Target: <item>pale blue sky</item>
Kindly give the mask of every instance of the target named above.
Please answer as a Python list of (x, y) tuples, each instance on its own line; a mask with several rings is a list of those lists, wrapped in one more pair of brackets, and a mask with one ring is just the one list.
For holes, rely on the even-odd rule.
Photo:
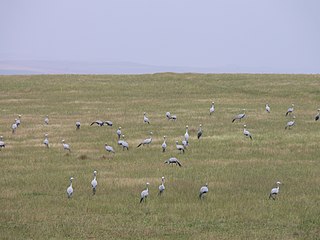
[(192, 0), (56, 0), (52, 1), (40, 0), (2, 0), (0, 4), (0, 61), (19, 60), (92, 61), (96, 62), (117, 61), (124, 61), (161, 66), (176, 66), (214, 68), (226, 66), (240, 66), (248, 68), (255, 72), (285, 72), (320, 73), (320, 0)]

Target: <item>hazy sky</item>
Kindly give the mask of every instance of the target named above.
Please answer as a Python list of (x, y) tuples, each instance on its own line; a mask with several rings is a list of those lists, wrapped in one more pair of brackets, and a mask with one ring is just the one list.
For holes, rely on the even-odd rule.
[(97, 61), (126, 61), (145, 64), (165, 66), (183, 66), (212, 68), (232, 65), (249, 67), (258, 71), (304, 72), (309, 73), (320, 72), (320, 0), (314, 0), (53, 0), (2, 0), (0, 4), (0, 60), (66, 60)]

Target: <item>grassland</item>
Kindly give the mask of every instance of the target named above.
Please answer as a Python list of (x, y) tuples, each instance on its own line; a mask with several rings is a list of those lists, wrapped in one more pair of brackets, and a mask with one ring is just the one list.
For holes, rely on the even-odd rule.
[[(320, 75), (209, 75), (164, 73), (149, 75), (54, 75), (32, 76), (0, 76), (0, 133), (4, 138), (7, 148), (0, 150), (0, 175), (1, 183), (0, 200), (0, 239), (320, 239), (320, 157), (319, 144), (320, 122), (314, 122), (314, 116), (320, 106)], [(181, 141), (186, 125), (190, 127), (191, 142), (185, 154), (179, 154), (175, 148), (175, 140)], [(291, 103), (295, 104), (296, 126), (291, 130), (283, 130), (290, 118), (283, 116)], [(130, 151), (122, 151), (117, 144), (116, 130), (120, 125), (130, 146)], [(269, 191), (277, 180), (283, 182), (277, 201), (268, 200)], [(146, 204), (139, 204), (140, 192), (144, 189), (146, 181), (150, 182), (150, 195)], [(90, 184), (94, 168), (98, 171), (98, 187), (96, 196), (92, 196)], [(198, 190), (207, 181), (209, 185), (209, 193), (203, 201), (198, 200)], [(73, 199), (67, 199), (66, 192), (70, 176), (75, 177)], [(177, 157), (183, 164), (182, 168), (165, 165), (164, 161), (172, 156)], [(136, 147), (141, 140), (147, 137), (150, 131), (154, 133), (152, 146)], [(113, 121), (114, 127), (88, 126), (97, 119)], [(22, 114), (21, 124), (16, 133), (12, 135), (10, 127), (17, 115)], [(166, 189), (162, 198), (156, 195), (162, 176), (166, 176)], [(241, 122), (231, 123), (232, 117), (241, 112), (244, 107), (248, 117)], [(244, 122), (253, 136), (253, 142), (243, 136), (242, 131)], [(68, 154), (62, 150), (62, 138), (71, 145), (72, 152)], [(177, 116), (177, 122), (166, 121), (165, 114), (168, 110)], [(202, 123), (204, 132), (201, 142), (196, 139), (197, 127)], [(113, 155), (104, 151), (104, 142), (112, 145), (117, 152)], [(167, 138), (168, 149), (166, 153), (161, 152), (162, 138), (165, 134)], [(49, 134), (50, 148), (46, 149), (42, 144), (45, 132)], [(210, 117), (209, 110), (212, 99), (216, 105), (216, 112)], [(147, 112), (151, 125), (143, 124), (143, 112)], [(267, 114), (263, 108), (267, 101), (271, 106), (271, 113)], [(50, 123), (46, 127), (43, 123), (44, 115), (49, 115)], [(82, 122), (81, 130), (76, 131), (75, 123), (78, 119)]]

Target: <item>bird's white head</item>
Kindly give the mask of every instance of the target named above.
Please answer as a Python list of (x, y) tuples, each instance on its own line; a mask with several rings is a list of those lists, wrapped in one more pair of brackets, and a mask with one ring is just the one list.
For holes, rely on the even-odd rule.
[(46, 132), (45, 137), (48, 137), (48, 134)]
[(153, 132), (150, 132), (150, 135), (153, 135)]
[(163, 179), (165, 179), (164, 175), (162, 178)]
[(214, 104), (214, 101), (212, 101), (212, 104)]
[(188, 125), (186, 125), (186, 129), (188, 129)]
[(320, 109), (318, 109), (318, 112), (320, 112)]
[(148, 187), (150, 185), (148, 181), (146, 184)]
[(206, 183), (205, 186), (208, 187), (208, 183)]
[(277, 181), (276, 184), (279, 185), (282, 183), (279, 181)]
[(21, 115), (19, 113), (18, 117), (21, 118)]
[(120, 127), (117, 129), (121, 129), (121, 125)]
[(70, 181), (74, 180), (74, 177), (70, 177)]
[(63, 138), (62, 143), (65, 143), (65, 140)]
[(166, 139), (166, 136), (162, 137), (165, 139)]
[(246, 128), (246, 125), (242, 126), (245, 128)]

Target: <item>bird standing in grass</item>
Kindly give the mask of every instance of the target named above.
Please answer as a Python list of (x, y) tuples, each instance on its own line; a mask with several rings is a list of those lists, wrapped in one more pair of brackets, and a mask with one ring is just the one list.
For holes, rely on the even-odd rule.
[(166, 140), (166, 136), (163, 137), (164, 140), (162, 144), (162, 152), (165, 152), (167, 147)]
[(269, 196), (269, 200), (271, 197), (274, 201), (276, 198), (276, 197), (278, 194), (280, 190), (280, 186), (281, 182), (277, 181), (279, 182), (276, 182), (277, 187), (271, 189)]
[(92, 190), (94, 196), (96, 192), (97, 184), (98, 184), (96, 178), (97, 172), (98, 171), (94, 170), (93, 175), (93, 180), (91, 182)]
[(197, 134), (197, 138), (200, 139), (201, 135), (202, 137), (203, 132), (202, 128), (202, 124), (200, 124), (199, 127)]
[(105, 144), (105, 150), (108, 152), (115, 153), (115, 152), (112, 146), (109, 146), (106, 142)]
[(76, 124), (76, 129), (79, 130), (81, 126), (81, 125), (80, 121), (76, 121), (75, 126)]
[(209, 110), (211, 116), (212, 112), (213, 114), (215, 110), (214, 102), (213, 101)]
[(293, 116), (293, 120), (292, 120), (288, 122), (287, 123), (285, 127), (285, 129), (291, 129), (291, 126), (292, 128), (295, 124), (295, 116)]
[(294, 104), (292, 103), (291, 107), (289, 107), (285, 115), (288, 116), (288, 115), (293, 113), (294, 109)]
[(186, 125), (186, 131), (184, 136), (185, 142), (186, 140), (186, 145), (189, 145), (189, 136), (188, 129), (188, 125)]
[(14, 134), (17, 128), (17, 124), (16, 123), (17, 119), (15, 119), (15, 122), (11, 125), (12, 133)]
[(266, 112), (269, 113), (270, 113), (271, 110), (269, 105), (270, 104), (266, 103), (265, 108)]
[(143, 117), (144, 123), (150, 124), (149, 118), (146, 116), (146, 112), (144, 112), (144, 119)]
[(150, 132), (150, 137), (142, 141), (137, 147), (137, 148), (141, 146), (141, 145), (145, 146), (143, 145), (147, 145), (151, 144), (152, 140), (152, 134), (154, 133)]
[(70, 180), (70, 185), (67, 189), (67, 194), (68, 198), (71, 198), (73, 194), (72, 180), (75, 178), (71, 177)]
[(233, 122), (237, 120), (241, 121), (241, 119), (242, 119), (246, 116), (245, 111), (245, 109), (243, 109), (243, 113), (237, 115), (233, 118), (232, 122)]
[(116, 132), (117, 136), (118, 136), (118, 140), (120, 140), (122, 134), (121, 130), (121, 126), (119, 127), (118, 128)]
[(49, 148), (49, 144), (48, 135), (46, 132), (45, 136), (45, 140), (44, 138), (43, 144), (48, 148)]
[(201, 199), (205, 196), (204, 195), (208, 193), (208, 183), (205, 184), (205, 185), (200, 188), (199, 199)]
[(149, 185), (149, 182), (147, 182), (146, 185), (146, 189), (142, 191), (140, 195), (141, 195), (140, 202), (141, 204), (143, 201), (146, 202), (146, 200), (149, 194), (149, 188), (148, 190)]
[(318, 121), (320, 117), (320, 109), (317, 110), (318, 112), (315, 117), (315, 121)]
[(70, 145), (64, 142), (66, 141), (63, 139), (62, 142), (64, 150), (66, 150), (70, 152), (71, 152)]
[(3, 136), (0, 136), (0, 151), (1, 149), (1, 148), (5, 148), (5, 142), (3, 140)]
[(122, 135), (123, 140), (122, 140), (121, 144), (123, 148), (124, 151), (125, 147), (128, 151), (129, 150), (129, 146), (128, 142), (125, 141), (125, 135)]
[(161, 179), (162, 182), (161, 183), (159, 186), (159, 191), (158, 195), (160, 195), (161, 196), (165, 189), (164, 182), (165, 182), (165, 178), (164, 175)]
[(18, 117), (19, 118), (15, 120), (15, 122), (18, 128), (20, 126), (21, 122), (21, 116), (19, 113)]
[(49, 120), (48, 115), (46, 115), (44, 120), (44, 124), (47, 125), (49, 124)]
[(171, 118), (171, 113), (170, 112), (166, 112), (166, 117), (169, 121)]
[(252, 141), (252, 136), (250, 132), (246, 129), (246, 125), (244, 125), (244, 127), (243, 132), (244, 136), (249, 137)]
[(179, 144), (178, 140), (177, 142), (176, 140), (176, 147), (178, 151), (179, 149), (180, 153), (182, 152), (183, 154), (185, 152), (185, 148), (184, 145)]
[(180, 168), (182, 166), (180, 162), (177, 158), (173, 157), (170, 158), (163, 163), (171, 165), (170, 164), (172, 164), (172, 165), (175, 164), (179, 166)]

